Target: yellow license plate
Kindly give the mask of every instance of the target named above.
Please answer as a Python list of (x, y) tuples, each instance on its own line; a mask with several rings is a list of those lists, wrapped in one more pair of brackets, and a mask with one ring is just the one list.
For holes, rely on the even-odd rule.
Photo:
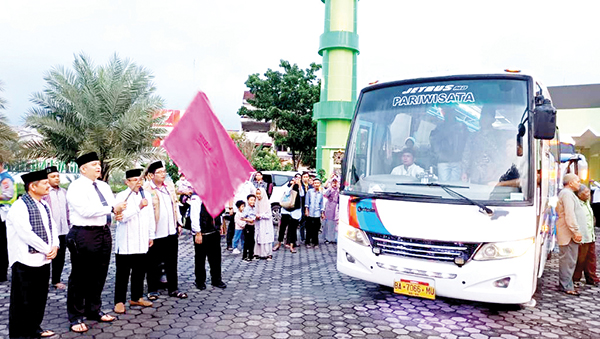
[(394, 292), (400, 294), (430, 299), (435, 299), (435, 287), (433, 282), (427, 282), (414, 280), (404, 279), (399, 279), (394, 281)]

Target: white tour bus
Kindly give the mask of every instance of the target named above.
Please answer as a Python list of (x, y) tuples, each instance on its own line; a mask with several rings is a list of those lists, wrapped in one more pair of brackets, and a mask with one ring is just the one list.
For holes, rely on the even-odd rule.
[(558, 155), (553, 153), (556, 148), (556, 113), (546, 88), (531, 76), (509, 70), (495, 74), (461, 75), (414, 79), (378, 84), (362, 89), (357, 105), (346, 150), (342, 173), (337, 267), (340, 272), (364, 280), (392, 287), (396, 293), (433, 299), (438, 296), (494, 303), (515, 304), (535, 302), (532, 298), (546, 261), (554, 246), (553, 228), (556, 218)]

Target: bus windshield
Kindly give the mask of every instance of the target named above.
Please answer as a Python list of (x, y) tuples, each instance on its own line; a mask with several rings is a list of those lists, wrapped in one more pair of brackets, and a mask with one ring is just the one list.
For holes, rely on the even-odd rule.
[(517, 130), (522, 118), (527, 117), (528, 83), (525, 79), (460, 79), (413, 83), (392, 84), (363, 92), (360, 98), (347, 149), (343, 189), (346, 194), (355, 195), (367, 194), (399, 198), (410, 197), (460, 201), (466, 198), (490, 204), (503, 204), (519, 201), (529, 201), (532, 197), (529, 191), (530, 172), (529, 168), (530, 144), (528, 130), (523, 138), (523, 156), (517, 156)]

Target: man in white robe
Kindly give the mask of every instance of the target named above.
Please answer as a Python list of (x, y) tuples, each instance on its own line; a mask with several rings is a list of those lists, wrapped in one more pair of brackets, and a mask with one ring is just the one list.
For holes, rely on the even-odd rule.
[(153, 303), (143, 299), (144, 280), (147, 272), (147, 252), (152, 245), (155, 234), (155, 224), (153, 206), (148, 201), (142, 188), (141, 169), (127, 170), (125, 183), (129, 187), (118, 194), (115, 199), (118, 202), (127, 201), (127, 207), (123, 212), (123, 220), (118, 221), (115, 234), (115, 257), (116, 267), (114, 311), (119, 314), (125, 313), (125, 305), (128, 283), (131, 275), (131, 298), (129, 302), (131, 306), (151, 307)]

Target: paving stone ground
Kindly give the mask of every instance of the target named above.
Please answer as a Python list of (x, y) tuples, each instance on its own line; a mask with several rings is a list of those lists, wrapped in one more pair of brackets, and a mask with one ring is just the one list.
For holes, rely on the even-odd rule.
[[(600, 288), (594, 287), (583, 288), (581, 297), (570, 297), (557, 290), (557, 259), (551, 259), (535, 295), (537, 306), (530, 308), (484, 304), (444, 298), (428, 300), (396, 295), (391, 289), (345, 276), (336, 271), (336, 245), (322, 245), (317, 249), (299, 248), (298, 253), (276, 251), (273, 261), (242, 262), (240, 256), (223, 250), (223, 277), (228, 286), (225, 290), (214, 288), (209, 284), (207, 290), (201, 291), (194, 288), (192, 237), (185, 230), (179, 242), (179, 286), (182, 291), (187, 291), (189, 298), (183, 300), (167, 297), (164, 291), (152, 308), (128, 307), (126, 315), (119, 315), (117, 321), (108, 324), (89, 321), (90, 330), (84, 335), (69, 332), (66, 314), (66, 292), (51, 289), (42, 328), (57, 331), (55, 338), (207, 338), (263, 338), (267, 339), (306, 338), (468, 338), (476, 339), (495, 338), (600, 338)], [(0, 287), (0, 337), (8, 338), (8, 316), (10, 283), (2, 283)], [(103, 309), (108, 312), (113, 306), (114, 277), (115, 269), (113, 257), (103, 295)], [(63, 278), (68, 277), (71, 265), (67, 262)]]

